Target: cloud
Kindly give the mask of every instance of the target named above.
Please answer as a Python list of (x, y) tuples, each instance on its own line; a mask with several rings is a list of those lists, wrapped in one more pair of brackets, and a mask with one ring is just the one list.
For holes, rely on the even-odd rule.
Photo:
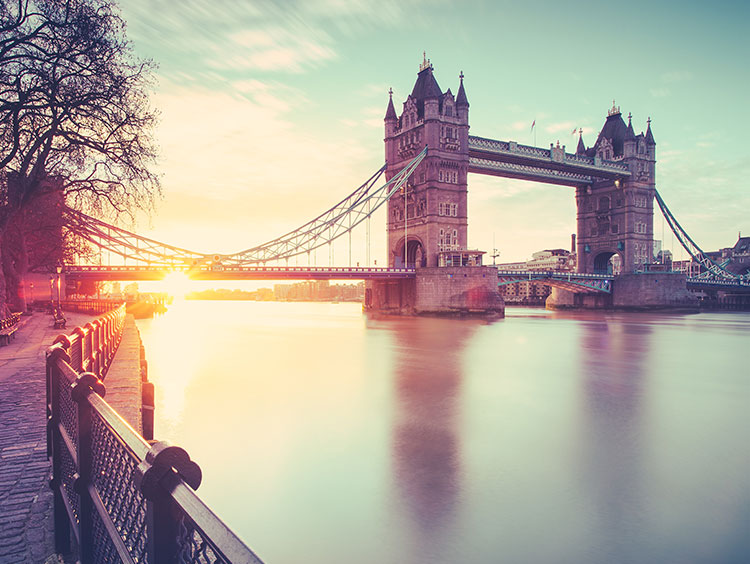
[(669, 88), (663, 87), (654, 88), (650, 89), (651, 95), (656, 98), (664, 98), (670, 96), (671, 92)]
[(545, 130), (550, 133), (559, 133), (561, 132), (570, 134), (573, 129), (578, 129), (575, 123), (571, 121), (564, 121), (555, 123), (545, 126)]
[[(157, 135), (162, 148), (161, 171), (163, 175), (164, 200), (157, 211), (157, 230), (145, 234), (163, 242), (204, 252), (232, 252), (264, 242), (301, 225), (349, 194), (374, 170), (372, 151), (360, 144), (356, 138), (329, 138), (295, 128), (282, 104), (263, 104), (250, 97), (193, 87), (189, 89), (172, 85), (156, 96), (155, 104), (162, 109), (162, 119)], [(274, 90), (270, 85), (249, 83), (248, 90), (274, 97)]]
[(690, 71), (680, 70), (675, 70), (663, 74), (661, 77), (662, 82), (666, 84), (670, 84), (692, 80), (693, 75)]

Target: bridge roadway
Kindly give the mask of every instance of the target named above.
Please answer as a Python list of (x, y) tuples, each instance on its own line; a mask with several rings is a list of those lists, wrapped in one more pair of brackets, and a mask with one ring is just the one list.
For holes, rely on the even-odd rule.
[(65, 265), (65, 277), (80, 280), (115, 281), (160, 281), (173, 272), (182, 272), (192, 280), (361, 280), (414, 278), (416, 274), (415, 268), (344, 267), (239, 267), (217, 266), (186, 267), (177, 265), (173, 267), (157, 266), (107, 266)]
[(722, 291), (732, 293), (750, 293), (750, 281), (744, 280), (723, 280), (712, 278), (688, 277), (686, 281), (688, 289), (694, 291)]
[(549, 286), (560, 288), (575, 293), (611, 293), (614, 276), (602, 274), (584, 274), (572, 272), (550, 271), (498, 271), (499, 286), (522, 282), (539, 282)]
[[(405, 279), (417, 277), (415, 268), (343, 267), (231, 267), (204, 266), (191, 268), (182, 266), (169, 267), (159, 266), (111, 266), (67, 265), (64, 270), (68, 279), (107, 281), (160, 281), (173, 272), (182, 272), (192, 280), (350, 280)], [(613, 275), (585, 274), (554, 271), (498, 271), (500, 286), (518, 282), (535, 281), (579, 293), (610, 293)]]

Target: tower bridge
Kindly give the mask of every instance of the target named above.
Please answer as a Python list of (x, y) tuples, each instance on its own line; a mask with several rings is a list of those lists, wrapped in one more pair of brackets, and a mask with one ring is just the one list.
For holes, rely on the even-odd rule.
[[(699, 287), (748, 288), (750, 282), (713, 263), (682, 229), (655, 188), (656, 145), (648, 118), (645, 132), (636, 134), (630, 114), (626, 123), (614, 102), (594, 143), (587, 147), (581, 131), (574, 153), (557, 143), (544, 148), (469, 134), (469, 103), (462, 72), (456, 94), (440, 89), (431, 63), (424, 59), (411, 92), (397, 113), (391, 89), (384, 118), (385, 165), (346, 198), (304, 225), (269, 242), (232, 254), (199, 253), (149, 239), (73, 210), (66, 210), (67, 228), (103, 250), (136, 264), (126, 266), (66, 265), (68, 279), (127, 280), (162, 279), (167, 271), (180, 270), (195, 279), (365, 279), (367, 309), (415, 313), (434, 312), (501, 312), (503, 307), (497, 286), (536, 278), (553, 287), (552, 303), (561, 306), (669, 306), (696, 303), (687, 290), (684, 276), (663, 271), (644, 278), (653, 254), (653, 216), (655, 200), (681, 244), (707, 273)], [(494, 268), (482, 265), (483, 251), (469, 248), (467, 192), (469, 173), (546, 183), (573, 188), (577, 209), (577, 273), (499, 272)], [(387, 211), (387, 267), (362, 267), (310, 266), (310, 253), (348, 235), (363, 222), (369, 231), (370, 216), (383, 206)], [(305, 255), (309, 267), (268, 266)], [(620, 270), (619, 276), (613, 276), (614, 263)]]

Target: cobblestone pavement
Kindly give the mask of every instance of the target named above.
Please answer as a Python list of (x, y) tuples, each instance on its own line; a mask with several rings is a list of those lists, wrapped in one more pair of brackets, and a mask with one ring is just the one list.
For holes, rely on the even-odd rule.
[(58, 562), (54, 552), (52, 513), (52, 493), (48, 486), (50, 467), (46, 454), (45, 371), (44, 355), (47, 348), (58, 334), (69, 332), (73, 327), (89, 322), (93, 317), (85, 314), (67, 313), (68, 330), (53, 329), (51, 316), (36, 311), (32, 316), (22, 318), (23, 325), (9, 345), (0, 347), (0, 564)]

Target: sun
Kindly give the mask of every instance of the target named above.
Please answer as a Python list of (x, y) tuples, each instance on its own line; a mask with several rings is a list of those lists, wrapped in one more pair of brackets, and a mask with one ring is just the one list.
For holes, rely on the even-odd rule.
[(173, 271), (168, 273), (162, 281), (163, 289), (169, 294), (177, 298), (184, 298), (186, 294), (193, 290), (193, 284), (192, 282), (186, 273), (179, 271)]

